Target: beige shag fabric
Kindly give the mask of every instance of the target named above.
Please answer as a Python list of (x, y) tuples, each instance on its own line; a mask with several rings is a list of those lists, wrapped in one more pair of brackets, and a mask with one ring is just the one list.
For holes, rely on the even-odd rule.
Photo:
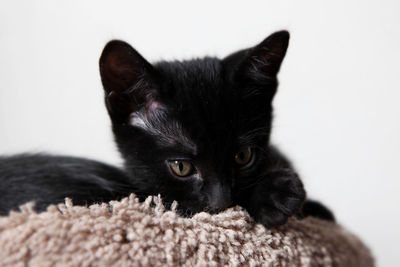
[(271, 229), (266, 229), (262, 226), (253, 222), (246, 212), (239, 207), (232, 208), (216, 215), (200, 213), (191, 218), (181, 218), (173, 211), (166, 211), (158, 197), (148, 198), (145, 203), (141, 203), (133, 195), (120, 201), (113, 201), (109, 204), (95, 205), (88, 207), (73, 206), (69, 199), (63, 204), (49, 207), (48, 211), (38, 214), (32, 211), (32, 204), (23, 206), (21, 213), (14, 212), (6, 217), (0, 217), (0, 266), (181, 266), (334, 266), (369, 267), (374, 265), (370, 252), (356, 237), (335, 224), (311, 218), (300, 220), (291, 219), (286, 225)]

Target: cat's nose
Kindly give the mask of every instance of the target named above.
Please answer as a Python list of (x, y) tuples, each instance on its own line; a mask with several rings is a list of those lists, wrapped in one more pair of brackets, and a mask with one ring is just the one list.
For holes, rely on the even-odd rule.
[(225, 187), (219, 184), (217, 184), (212, 186), (211, 191), (209, 197), (209, 207), (211, 212), (218, 212), (224, 210), (232, 205), (233, 201), (232, 202), (231, 192), (230, 188), (226, 186)]

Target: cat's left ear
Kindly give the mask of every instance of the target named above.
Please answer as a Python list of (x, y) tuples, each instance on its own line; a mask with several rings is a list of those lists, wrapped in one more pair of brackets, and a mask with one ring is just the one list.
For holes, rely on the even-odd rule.
[(113, 91), (120, 93), (127, 91), (129, 88), (137, 83), (152, 71), (152, 65), (146, 61), (136, 50), (127, 43), (117, 40), (112, 40), (105, 47), (100, 58), (99, 63), (100, 71), (104, 89), (109, 93)]
[(152, 65), (144, 58), (132, 47), (128, 43), (117, 40), (112, 40), (105, 47), (100, 58), (99, 64), (101, 77), (106, 97), (106, 106), (110, 115), (113, 120), (125, 121), (133, 113), (147, 107), (153, 107), (157, 97), (156, 86), (156, 74)]
[(236, 70), (236, 74), (246, 79), (247, 81), (259, 84), (267, 83), (268, 85), (276, 80), (276, 76), (280, 69), (281, 64), (285, 56), (289, 42), (289, 33), (286, 31), (280, 31), (272, 34), (255, 47), (239, 52), (243, 54), (242, 62), (240, 62)]

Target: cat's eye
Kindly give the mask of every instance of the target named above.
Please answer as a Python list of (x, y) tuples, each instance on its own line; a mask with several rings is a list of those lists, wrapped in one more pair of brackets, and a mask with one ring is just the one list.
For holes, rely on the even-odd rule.
[(188, 161), (182, 160), (173, 160), (169, 162), (169, 164), (170, 168), (174, 174), (180, 177), (184, 177), (188, 176), (192, 174), (194, 168), (192, 163)]
[(248, 147), (244, 147), (240, 149), (239, 150), (235, 156), (235, 162), (242, 167), (245, 167), (250, 165), (253, 161), (253, 153), (252, 148)]

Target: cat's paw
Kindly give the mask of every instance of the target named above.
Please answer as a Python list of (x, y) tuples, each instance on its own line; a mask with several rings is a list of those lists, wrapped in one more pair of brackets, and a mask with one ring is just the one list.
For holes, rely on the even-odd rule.
[(287, 221), (288, 217), (295, 215), (300, 209), (305, 200), (306, 194), (302, 182), (296, 173), (289, 169), (282, 169), (269, 173), (253, 190), (250, 200), (250, 205), (247, 209), (250, 215), (258, 222), (268, 227), (284, 224)]

